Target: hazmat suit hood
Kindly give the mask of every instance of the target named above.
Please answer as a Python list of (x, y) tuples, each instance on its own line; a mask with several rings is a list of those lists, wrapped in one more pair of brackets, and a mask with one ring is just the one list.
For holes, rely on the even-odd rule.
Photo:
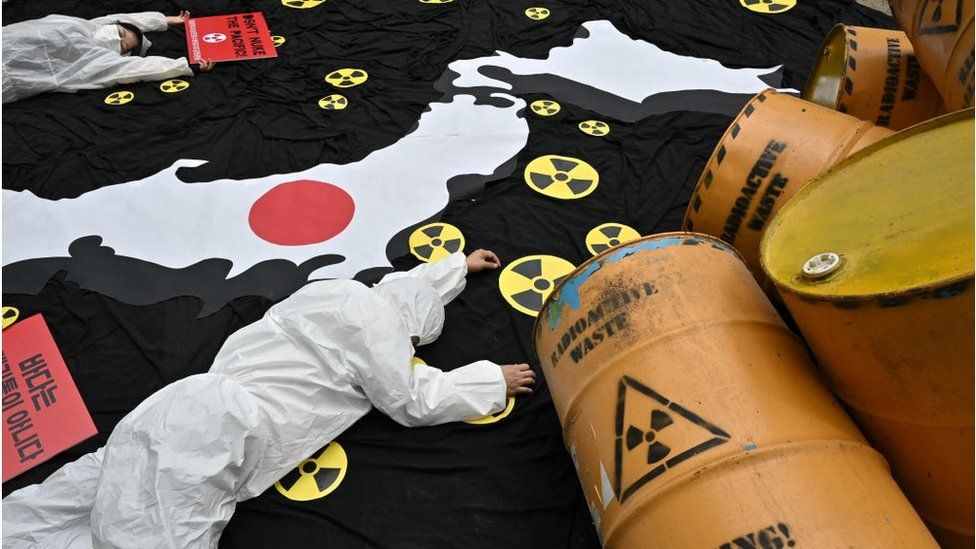
[(440, 295), (432, 286), (418, 278), (406, 277), (390, 280), (385, 280), (378, 284), (373, 289), (395, 308), (399, 313), (412, 337), (417, 336), (420, 341), (419, 345), (424, 345), (435, 341), (442, 331), (445, 315), (444, 308)]
[[(118, 22), (113, 24), (103, 25), (98, 28), (92, 36), (93, 41), (100, 46), (113, 51), (120, 52), (121, 48), (121, 42), (118, 29)], [(121, 54), (124, 57), (135, 55), (145, 57), (151, 44), (150, 40), (140, 31), (141, 40), (139, 51)]]

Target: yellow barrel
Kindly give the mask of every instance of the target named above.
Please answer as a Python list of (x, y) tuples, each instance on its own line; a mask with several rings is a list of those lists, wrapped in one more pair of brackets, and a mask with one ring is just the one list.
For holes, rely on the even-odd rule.
[(888, 458), (897, 480), (945, 547), (973, 546), (974, 484), (974, 237), (973, 109), (968, 109), (915, 126), (858, 153), (807, 185), (779, 214), (762, 242), (762, 263), (832, 383), (876, 447)]
[(762, 276), (758, 254), (759, 244), (763, 231), (780, 207), (812, 178), (855, 151), (889, 135), (891, 131), (806, 101), (768, 89), (749, 101), (721, 139), (706, 166), (686, 211), (683, 229), (716, 236), (735, 246), (757, 278)]
[(926, 74), (920, 68), (911, 43), (905, 33), (895, 30), (850, 26), (838, 24), (829, 33), (807, 81), (803, 98), (828, 108), (840, 111), (882, 127), (900, 130), (944, 113), (945, 109), (940, 94)]
[(933, 548), (938, 546), (889, 473), (885, 460), (866, 443), (851, 420), (818, 378), (799, 340), (787, 329), (735, 251), (719, 239), (692, 233), (666, 233), (630, 242), (587, 261), (564, 280), (545, 303), (535, 325), (534, 342), (594, 521), (607, 548), (878, 547)]
[(915, 48), (919, 63), (939, 90), (949, 112), (974, 106), (974, 82), (974, 0), (889, 0), (893, 14)]

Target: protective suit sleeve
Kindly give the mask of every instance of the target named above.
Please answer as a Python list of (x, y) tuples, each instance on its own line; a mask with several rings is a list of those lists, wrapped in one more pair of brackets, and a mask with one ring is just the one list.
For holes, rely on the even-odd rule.
[(143, 32), (162, 31), (166, 31), (168, 27), (164, 14), (157, 12), (139, 12), (137, 13), (128, 13), (114, 14), (95, 18), (90, 21), (99, 25), (107, 25), (122, 22), (133, 24)]
[(127, 57), (113, 56), (113, 62), (92, 76), (90, 83), (95, 88), (104, 88), (119, 84), (147, 81), (164, 80), (180, 76), (193, 76), (193, 72), (185, 57), (174, 59), (158, 56), (134, 57)]
[(2, 502), (2, 547), (30, 547), (40, 549), (90, 549), (92, 545), (91, 539), (90, 516), (102, 467), (103, 449), (99, 449), (63, 466), (41, 483), (23, 488), (8, 495)]
[(456, 252), (437, 262), (422, 264), (408, 271), (389, 273), (379, 283), (404, 277), (414, 277), (422, 279), (434, 288), (441, 297), (442, 304), (446, 305), (462, 292), (466, 284), (467, 267), (465, 255), (461, 252)]
[(356, 381), (374, 405), (397, 422), (406, 426), (426, 426), (466, 420), (498, 412), (506, 405), (506, 384), (499, 365), (487, 361), (479, 361), (448, 372), (425, 365), (411, 366), (413, 349), (403, 325), (392, 312), (388, 314), (381, 312), (364, 328), (359, 352), (347, 354), (347, 359), (353, 370)]

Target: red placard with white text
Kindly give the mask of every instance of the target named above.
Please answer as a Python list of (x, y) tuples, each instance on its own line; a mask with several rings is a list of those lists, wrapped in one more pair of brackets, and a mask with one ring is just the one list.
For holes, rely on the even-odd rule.
[(3, 423), (2, 480), (5, 481), (43, 462), (64, 450), (94, 435), (97, 431), (45, 322), (38, 313), (3, 330), (2, 337), (2, 412)]
[(234, 14), (189, 19), (184, 23), (189, 53), (189, 62), (196, 64), (203, 60), (216, 62), (277, 57), (269, 29), (261, 11), (252, 13)]

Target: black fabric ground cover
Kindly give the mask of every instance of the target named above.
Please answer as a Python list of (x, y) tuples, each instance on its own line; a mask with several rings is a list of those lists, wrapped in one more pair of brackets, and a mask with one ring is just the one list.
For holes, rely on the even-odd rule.
[[(435, 7), (414, 1), (332, 1), (310, 10), (295, 10), (274, 2), (128, 2), (105, 1), (15, 2), (3, 5), (3, 24), (59, 13), (88, 17), (124, 11), (189, 9), (197, 16), (262, 10), (274, 32), (290, 39), (279, 59), (225, 65), (191, 82), (192, 100), (178, 104), (149, 100), (121, 116), (106, 117), (103, 91), (41, 96), (3, 107), (3, 187), (59, 199), (155, 173), (180, 158), (205, 158), (210, 164), (180, 174), (187, 181), (251, 177), (304, 169), (322, 162), (351, 163), (409, 133), (428, 104), (443, 98), (436, 84), (450, 61), (505, 51), (524, 57), (544, 58), (552, 47), (569, 44), (583, 22), (608, 18), (621, 31), (675, 53), (713, 58), (732, 68), (784, 64), (781, 86), (800, 88), (821, 39), (835, 22), (891, 27), (893, 21), (846, 1), (801, 2), (789, 13), (767, 18), (745, 11), (737, 1), (554, 1), (543, 4), (554, 13), (544, 25), (525, 26), (525, 2), (459, 0)], [(338, 439), (350, 457), (347, 475), (338, 489), (318, 501), (294, 502), (274, 490), (242, 504), (223, 535), (221, 547), (509, 547), (518, 548), (599, 546), (543, 378), (533, 396), (518, 399), (512, 415), (492, 425), (458, 424), (407, 430), (375, 410)], [(506, 262), (533, 253), (553, 254), (578, 265), (589, 256), (582, 239), (593, 226), (610, 221), (628, 224), (644, 234), (678, 229), (688, 198), (704, 164), (734, 114), (687, 111), (657, 114), (626, 122), (564, 101), (559, 115), (544, 119), (525, 112), (531, 134), (511, 173), (448, 205), (440, 219), (462, 229), (468, 249), (491, 248)], [(201, 317), (205, 302), (193, 295), (140, 306), (122, 303), (76, 285), (69, 260), (50, 273), (37, 266), (37, 295), (4, 292), (2, 303), (20, 308), (22, 317), (43, 312), (99, 430), (99, 435), (3, 485), (4, 493), (42, 480), (61, 465), (102, 445), (119, 419), (155, 390), (177, 379), (205, 371), (227, 335), (260, 317), (280, 296), (247, 295), (230, 299)], [(440, 340), (417, 351), (426, 362), (448, 370), (484, 357), (502, 363), (528, 361), (540, 373), (530, 342), (533, 319), (508, 307), (498, 293), (496, 272), (470, 277), (468, 289), (448, 307), (446, 328)], [(524, 165), (537, 156), (556, 153), (586, 158), (601, 174), (600, 188), (584, 200), (560, 201), (535, 193), (521, 181)], [(321, 80), (327, 68), (370, 61), (371, 87), (346, 92), (371, 106), (359, 116), (324, 123), (315, 102), (322, 94)], [(186, 51), (182, 29), (152, 36), (156, 55), (180, 56)], [(614, 128), (610, 136), (596, 139), (577, 130), (577, 120), (602, 119)], [(126, 86), (145, 98), (155, 82)], [(406, 255), (393, 261), (398, 270), (417, 264)], [(280, 277), (294, 277), (294, 269), (282, 265)], [(516, 93), (529, 102), (545, 95)], [(360, 276), (365, 282), (382, 274), (370, 271)]]

